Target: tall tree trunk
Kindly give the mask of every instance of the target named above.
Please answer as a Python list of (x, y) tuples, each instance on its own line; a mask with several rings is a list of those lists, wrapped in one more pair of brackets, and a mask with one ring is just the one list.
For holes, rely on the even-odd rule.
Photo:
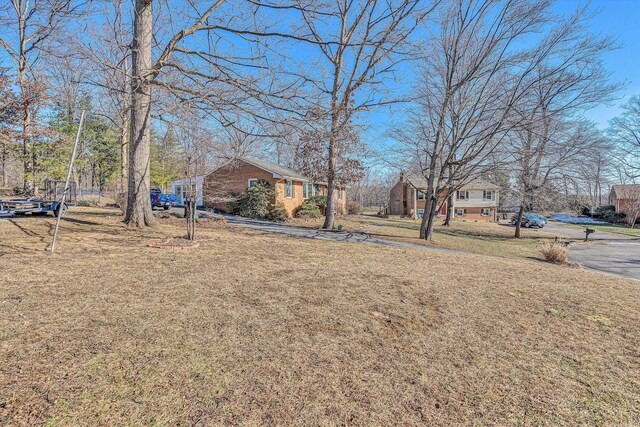
[(336, 142), (340, 131), (341, 111), (337, 111), (340, 107), (338, 100), (338, 89), (340, 84), (340, 80), (342, 64), (342, 57), (340, 56), (335, 66), (332, 97), (331, 104), (331, 127), (330, 138), (328, 149), (327, 182), (327, 200), (325, 212), (325, 219), (322, 229), (333, 229), (334, 225), (336, 205), (334, 198), (336, 171), (337, 156), (336, 149)]
[(451, 192), (447, 197), (447, 202), (446, 215), (445, 220), (443, 224), (445, 226), (449, 226), (451, 225), (453, 210), (452, 204), (453, 198)]
[(435, 194), (435, 181), (434, 177), (435, 173), (435, 166), (430, 171), (429, 177), (427, 180), (427, 188), (425, 194), (425, 207), (421, 223), (420, 232), (420, 238), (426, 240), (432, 240), (432, 236), (433, 224), (435, 216), (438, 195)]
[(126, 188), (127, 178), (127, 149), (128, 139), (127, 128), (129, 120), (127, 120), (121, 124), (121, 130), (120, 154), (121, 158), (120, 173), (120, 192), (124, 192)]
[(21, 64), (20, 77), (20, 83), (23, 100), (22, 111), (22, 136), (23, 148), (22, 152), (23, 158), (23, 190), (25, 194), (31, 192), (33, 189), (32, 152), (30, 145), (30, 141), (32, 133), (32, 121), (29, 90), (26, 78), (26, 68), (24, 71)]
[(1, 146), (1, 152), (0, 150), (2, 172), (1, 179), (2, 179), (1, 186), (4, 187), (7, 185), (7, 178), (6, 163), (8, 154), (7, 151), (6, 145), (3, 143)]
[(150, 120), (151, 100), (152, 56), (152, 0), (136, 0), (134, 26), (134, 37), (132, 45), (132, 76), (131, 109), (129, 144), (129, 166), (127, 208), (124, 222), (130, 226), (139, 227), (150, 226), (155, 224), (149, 196), (150, 192)]
[(334, 195), (335, 185), (335, 178), (336, 156), (333, 142), (330, 142), (329, 147), (329, 154), (327, 176), (327, 200), (325, 212), (325, 219), (322, 229), (334, 229), (335, 213), (336, 208)]
[(341, 18), (341, 27), (340, 44), (337, 49), (334, 65), (334, 73), (332, 85), (331, 102), (331, 125), (328, 152), (327, 179), (327, 202), (325, 210), (325, 219), (322, 229), (334, 229), (336, 201), (334, 199), (337, 159), (336, 146), (343, 121), (344, 108), (348, 108), (349, 96), (345, 93), (341, 103), (339, 100), (339, 94), (344, 56), (347, 19), (346, 14), (343, 14)]
[(20, 14), (18, 26), (19, 28), (19, 40), (20, 44), (18, 60), (18, 74), (22, 105), (21, 104), (22, 111), (23, 169), (23, 190), (26, 194), (32, 190), (31, 151), (30, 144), (32, 120), (31, 115), (31, 99), (28, 84), (27, 69), (26, 46), (26, 22), (24, 14)]
[(123, 99), (121, 115), (120, 130), (120, 155), (121, 159), (120, 172), (120, 192), (124, 192), (126, 190), (127, 176), (127, 159), (128, 155), (127, 151), (128, 141), (128, 131), (130, 124), (130, 93), (131, 85), (128, 77), (129, 73), (127, 61), (124, 61), (123, 67), (123, 71), (125, 75), (123, 94)]
[(522, 219), (524, 211), (524, 205), (521, 205), (520, 209), (519, 210), (516, 222), (515, 236), (513, 237), (517, 238), (521, 238), (521, 229)]

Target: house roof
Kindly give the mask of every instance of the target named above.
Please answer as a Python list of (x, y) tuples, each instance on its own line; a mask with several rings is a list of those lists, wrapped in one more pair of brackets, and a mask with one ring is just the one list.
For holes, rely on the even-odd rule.
[[(500, 190), (499, 186), (486, 181), (480, 180), (473, 180), (466, 184), (461, 188), (464, 190)], [(406, 180), (414, 187), (419, 190), (426, 190), (428, 185), (428, 184), (424, 177), (415, 174), (411, 174), (406, 176)]]
[(635, 199), (640, 197), (640, 184), (616, 184), (611, 187), (611, 191), (614, 192), (617, 199)]
[(300, 173), (290, 168), (261, 160), (243, 157), (241, 157), (240, 160), (271, 173), (276, 177), (280, 178), (293, 179), (305, 181), (311, 181), (311, 179)]
[[(319, 182), (312, 179), (293, 169), (281, 165), (257, 159), (244, 157), (239, 157), (238, 160), (243, 161), (265, 171), (273, 174), (275, 178), (290, 179), (311, 182), (317, 184), (327, 185), (326, 182)], [(234, 161), (231, 160), (206, 172), (203, 176), (207, 176)], [(337, 187), (349, 188), (349, 186), (336, 184)]]

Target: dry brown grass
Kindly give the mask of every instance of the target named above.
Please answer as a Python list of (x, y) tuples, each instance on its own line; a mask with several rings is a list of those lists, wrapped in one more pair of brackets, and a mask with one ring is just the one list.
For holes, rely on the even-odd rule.
[(543, 242), (540, 247), (540, 252), (545, 260), (546, 261), (552, 263), (566, 265), (568, 262), (569, 256), (569, 252), (566, 246), (553, 242)]
[[(473, 253), (510, 258), (542, 259), (539, 248), (541, 242), (550, 241), (557, 237), (569, 240), (566, 236), (558, 236), (545, 230), (531, 229), (522, 229), (522, 238), (518, 239), (513, 238), (514, 228), (505, 224), (500, 224), (488, 222), (458, 221), (453, 221), (451, 226), (445, 228), (439, 220), (434, 227), (433, 241), (429, 242), (418, 239), (420, 222), (406, 219), (391, 219), (363, 216), (346, 216), (337, 219), (336, 224), (342, 224), (347, 231), (362, 231), (383, 239), (417, 243), (437, 247)], [(295, 220), (294, 225), (313, 227), (321, 227), (321, 220), (309, 221), (301, 221)]]
[(170, 224), (142, 232), (126, 229), (115, 215), (86, 210), (63, 221), (56, 254), (42, 252), (52, 233), (51, 218), (0, 221), (0, 412), (0, 424), (67, 426), (100, 425), (640, 425), (639, 321), (640, 289), (636, 282), (543, 263), (300, 239), (227, 227), (199, 228), (199, 235), (206, 239), (199, 248), (177, 252), (148, 248), (147, 244), (182, 235), (183, 229)]

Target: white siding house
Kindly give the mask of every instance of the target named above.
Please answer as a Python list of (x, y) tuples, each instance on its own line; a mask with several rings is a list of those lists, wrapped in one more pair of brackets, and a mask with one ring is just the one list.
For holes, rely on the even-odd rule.
[[(179, 205), (182, 205), (185, 196), (187, 192), (187, 187), (190, 181), (186, 179), (178, 179), (171, 181), (169, 191), (177, 197)], [(199, 176), (191, 179), (192, 185), (196, 184), (195, 185), (195, 190), (197, 195), (196, 206), (200, 207), (204, 206), (203, 193), (203, 176)]]

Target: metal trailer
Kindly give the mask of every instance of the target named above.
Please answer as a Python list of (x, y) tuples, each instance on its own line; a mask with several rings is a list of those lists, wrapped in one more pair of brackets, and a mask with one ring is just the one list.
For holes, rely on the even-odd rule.
[(65, 181), (53, 180), (46, 180), (45, 185), (44, 198), (32, 198), (10, 199), (0, 200), (0, 217), (30, 214), (34, 215), (45, 214), (50, 212), (57, 216), (59, 209), (64, 216), (69, 207), (76, 206), (76, 187), (74, 182), (70, 183), (68, 192), (64, 204), (61, 203), (62, 195), (64, 191)]

